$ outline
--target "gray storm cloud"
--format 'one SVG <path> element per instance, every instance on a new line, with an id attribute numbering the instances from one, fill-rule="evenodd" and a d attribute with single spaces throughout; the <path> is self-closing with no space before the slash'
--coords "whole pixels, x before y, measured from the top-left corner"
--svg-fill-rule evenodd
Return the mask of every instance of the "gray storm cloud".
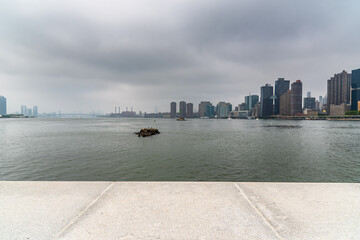
<path id="1" fill-rule="evenodd" d="M 168 111 L 170 101 L 185 100 L 196 104 L 202 100 L 218 101 L 225 100 L 237 104 L 243 102 L 243 97 L 249 93 L 259 94 L 260 85 L 272 83 L 280 76 L 292 80 L 301 79 L 304 83 L 304 91 L 311 91 L 316 96 L 325 94 L 327 78 L 338 72 L 358 68 L 360 50 L 357 46 L 359 38 L 359 18 L 356 10 L 360 5 L 355 1 L 287 1 L 283 0 L 263 1 L 182 1 L 103 1 L 99 4 L 86 1 L 34 1 L 3 1 L 0 11 L 0 95 L 7 95 L 10 111 L 18 111 L 21 104 L 38 105 L 42 111 L 85 111 L 100 110 L 110 113 L 114 106 L 133 106 L 135 110 L 152 111 L 156 105 L 160 111 Z"/>

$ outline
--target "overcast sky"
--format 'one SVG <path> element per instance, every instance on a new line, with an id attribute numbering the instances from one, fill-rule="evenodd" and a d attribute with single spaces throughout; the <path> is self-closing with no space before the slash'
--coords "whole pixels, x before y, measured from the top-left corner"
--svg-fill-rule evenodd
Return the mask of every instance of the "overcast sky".
<path id="1" fill-rule="evenodd" d="M 303 94 L 310 90 L 315 97 L 326 94 L 326 80 L 334 74 L 345 70 L 349 71 L 360 67 L 360 1 L 304 0 L 299 1 L 279 0 L 114 0 L 91 1 L 60 0 L 2 0 L 0 4 L 0 94 L 7 98 L 9 112 L 20 111 L 20 105 L 38 105 L 40 112 L 60 111 L 67 112 L 114 111 L 114 106 L 120 106 L 123 111 L 127 107 L 152 113 L 156 105 L 161 112 L 169 111 L 170 102 L 183 100 L 193 103 L 196 111 L 201 100 L 209 100 L 215 104 L 220 101 L 226 101 L 236 105 L 242 103 L 246 94 L 260 94 L 260 86 L 269 83 L 273 84 L 279 76 L 292 81 L 299 79 L 303 81 Z"/>

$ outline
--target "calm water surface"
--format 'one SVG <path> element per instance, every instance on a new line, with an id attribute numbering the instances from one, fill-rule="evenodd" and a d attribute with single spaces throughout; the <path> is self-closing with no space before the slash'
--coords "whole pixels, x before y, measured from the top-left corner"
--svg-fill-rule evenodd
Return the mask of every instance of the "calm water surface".
<path id="1" fill-rule="evenodd" d="M 360 157 L 359 152 L 360 142 L 360 122 L 322 121 L 234 120 L 195 119 L 182 122 L 169 119 L 110 119 L 92 118 L 94 119 L 0 119 L 0 180 L 74 180 L 144 181 L 289 181 L 334 182 L 360 182 Z M 133 133 L 143 127 L 154 127 L 159 129 L 162 134 L 146 138 L 139 138 Z"/>

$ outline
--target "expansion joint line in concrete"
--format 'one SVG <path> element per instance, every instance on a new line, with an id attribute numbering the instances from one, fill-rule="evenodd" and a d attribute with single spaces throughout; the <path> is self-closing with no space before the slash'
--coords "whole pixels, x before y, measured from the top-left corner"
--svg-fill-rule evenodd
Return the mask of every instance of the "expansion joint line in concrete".
<path id="1" fill-rule="evenodd" d="M 54 234 L 54 238 L 58 238 L 59 237 L 75 223 L 77 222 L 80 217 L 100 199 L 114 184 L 114 182 L 112 182 L 105 190 L 90 203 L 85 209 L 81 212 L 67 225 L 58 233 L 55 236 Z"/>
<path id="2" fill-rule="evenodd" d="M 266 224 L 270 227 L 277 237 L 281 240 L 283 240 L 283 239 L 280 235 L 272 225 L 267 219 L 261 212 L 250 200 L 244 192 L 238 185 L 239 184 L 234 183 L 235 187 L 239 190 L 242 195 L 246 200 L 252 207 L 261 217 Z"/>

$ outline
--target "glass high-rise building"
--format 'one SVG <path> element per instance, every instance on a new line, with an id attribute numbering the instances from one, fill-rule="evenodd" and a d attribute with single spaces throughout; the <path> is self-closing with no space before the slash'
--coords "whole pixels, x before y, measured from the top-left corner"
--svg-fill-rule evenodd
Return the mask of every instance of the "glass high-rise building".
<path id="1" fill-rule="evenodd" d="M 261 91 L 260 108 L 260 116 L 263 117 L 268 117 L 272 115 L 273 115 L 273 98 L 272 100 L 273 92 L 273 86 L 269 85 L 271 84 L 266 84 L 266 85 L 261 87 Z"/>
<path id="2" fill-rule="evenodd" d="M 274 115 L 279 115 L 280 111 L 280 96 L 285 93 L 289 90 L 290 82 L 289 80 L 285 80 L 284 78 L 277 78 L 279 79 L 275 81 L 275 96 L 276 96 L 275 100 L 274 111 Z"/>
<path id="3" fill-rule="evenodd" d="M 313 97 L 311 97 L 311 92 L 308 92 L 307 95 L 308 96 L 304 98 L 304 109 L 308 109 L 315 110 L 316 108 L 316 99 Z"/>
<path id="4" fill-rule="evenodd" d="M 355 69 L 357 70 L 352 70 L 351 83 L 351 110 L 355 110 L 360 111 L 359 107 L 360 99 L 360 69 Z"/>
<path id="5" fill-rule="evenodd" d="M 257 102 L 259 102 L 259 96 L 257 95 L 248 95 L 250 96 L 245 96 L 245 110 L 247 110 L 251 111 L 253 107 L 254 107 Z"/>
<path id="6" fill-rule="evenodd" d="M 0 96 L 0 115 L 6 115 L 7 113 L 7 101 L 5 97 L 4 96 Z"/>
<path id="7" fill-rule="evenodd" d="M 220 118 L 225 118 L 229 117 L 232 110 L 232 105 L 230 103 L 220 102 L 217 105 L 216 109 L 217 117 Z"/>

